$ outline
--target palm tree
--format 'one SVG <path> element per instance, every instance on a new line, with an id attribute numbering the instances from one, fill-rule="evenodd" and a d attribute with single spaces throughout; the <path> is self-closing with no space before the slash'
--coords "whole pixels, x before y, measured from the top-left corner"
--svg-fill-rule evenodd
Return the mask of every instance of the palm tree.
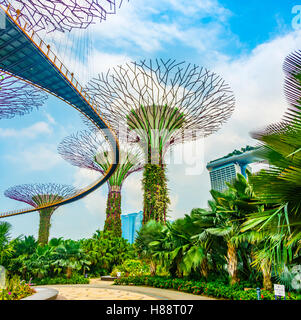
<path id="1" fill-rule="evenodd" d="M 216 205 L 215 220 L 215 226 L 207 229 L 210 234 L 221 237 L 224 239 L 227 244 L 227 261 L 228 271 L 230 278 L 230 283 L 233 284 L 239 282 L 238 271 L 238 246 L 236 241 L 235 243 L 235 238 L 240 232 L 243 224 L 246 220 L 247 214 L 258 210 L 256 204 L 254 197 L 254 192 L 252 186 L 244 176 L 240 174 L 237 174 L 237 178 L 232 184 L 228 183 L 228 189 L 223 193 L 215 190 L 211 190 L 211 194 Z M 248 177 L 251 175 L 247 172 Z"/>
<path id="2" fill-rule="evenodd" d="M 134 259 L 134 250 L 132 245 L 128 241 L 123 238 L 115 236 L 114 232 L 110 231 L 105 232 L 97 230 L 91 239 L 86 239 L 82 241 L 82 247 L 88 258 L 91 263 L 90 268 L 90 272 L 98 275 L 105 272 L 110 273 L 115 265 L 120 265 L 127 259 Z"/>
<path id="3" fill-rule="evenodd" d="M 216 203 L 210 200 L 208 203 L 209 209 L 193 209 L 190 215 L 191 219 L 193 223 L 197 228 L 195 233 L 190 239 L 197 241 L 198 245 L 201 246 L 204 252 L 204 256 L 202 260 L 200 265 L 201 273 L 204 278 L 208 277 L 209 270 L 212 269 L 215 273 L 219 272 L 221 268 L 220 266 L 226 264 L 224 259 L 226 243 L 222 237 L 217 237 L 208 232 L 208 229 L 216 227 Z"/>
<path id="4" fill-rule="evenodd" d="M 13 245 L 14 249 L 14 253 L 12 257 L 10 257 L 9 265 L 9 269 L 10 271 L 15 273 L 19 272 L 22 273 L 23 278 L 25 277 L 26 269 L 25 267 L 24 269 L 24 261 L 27 260 L 34 255 L 35 252 L 38 244 L 34 237 L 32 236 L 26 236 L 23 238 L 19 237 L 19 238 L 12 240 L 11 243 Z"/>
<path id="5" fill-rule="evenodd" d="M 9 258 L 13 255 L 14 251 L 14 247 L 12 243 L 10 242 L 11 238 L 10 233 L 12 227 L 11 226 L 8 222 L 0 222 L 0 265 L 3 265 L 7 263 Z"/>
<path id="6" fill-rule="evenodd" d="M 272 281 L 271 277 L 272 273 L 272 264 L 273 260 L 272 255 L 269 244 L 270 244 L 272 240 L 270 232 L 244 227 L 248 224 L 248 219 L 242 226 L 240 234 L 234 236 L 233 240 L 237 246 L 241 245 L 242 243 L 246 243 L 252 246 L 249 254 L 252 261 L 251 265 L 261 271 L 263 278 L 263 286 L 265 290 L 272 291 Z M 260 207 L 259 211 L 263 209 Z"/>
<path id="7" fill-rule="evenodd" d="M 286 58 L 284 65 L 284 71 L 286 72 L 285 89 L 286 95 L 291 106 L 280 123 L 269 125 L 265 130 L 253 133 L 253 137 L 261 143 L 262 147 L 258 155 L 270 164 L 270 168 L 262 171 L 252 177 L 252 183 L 261 202 L 269 206 L 268 210 L 263 210 L 257 214 L 252 215 L 246 225 L 246 228 L 256 228 L 259 230 L 267 230 L 271 235 L 272 240 L 270 244 L 270 248 L 273 252 L 274 259 L 282 265 L 294 258 L 293 250 L 296 255 L 300 248 L 301 230 L 300 226 L 301 192 L 301 78 L 301 57 L 300 51 L 292 54 Z"/>
<path id="8" fill-rule="evenodd" d="M 60 244 L 54 249 L 54 253 L 57 257 L 57 260 L 53 263 L 59 266 L 66 269 L 66 274 L 67 278 L 71 278 L 73 269 L 74 270 L 80 271 L 83 267 L 88 268 L 87 266 L 91 264 L 83 250 L 81 246 L 80 242 L 75 241 L 71 240 L 66 240 Z"/>
<path id="9" fill-rule="evenodd" d="M 173 223 L 166 222 L 166 227 L 161 234 L 160 238 L 150 243 L 150 246 L 154 252 L 154 256 L 168 269 L 172 276 L 183 277 L 184 273 L 189 274 L 192 269 L 198 266 L 203 256 L 202 249 L 198 246 L 195 245 L 191 238 L 193 234 L 189 228 L 187 221 L 187 217 L 183 219 L 178 219 Z"/>
<path id="10" fill-rule="evenodd" d="M 150 264 L 150 271 L 152 276 L 156 275 L 157 264 L 158 258 L 156 258 L 154 249 L 150 244 L 161 239 L 166 228 L 161 223 L 154 220 L 150 220 L 137 232 L 137 236 L 135 242 L 135 247 L 140 258 Z"/>
<path id="11" fill-rule="evenodd" d="M 207 278 L 209 274 L 209 260 L 212 261 L 212 245 L 214 241 L 213 237 L 205 231 L 205 225 L 208 226 L 205 222 L 204 212 L 200 209 L 196 209 L 192 211 L 191 215 L 185 215 L 183 219 L 178 219 L 172 223 L 167 222 L 166 226 L 161 230 L 160 234 L 156 236 L 156 240 L 149 243 L 149 245 L 152 255 L 167 269 L 168 269 L 171 275 L 181 277 L 191 274 L 192 270 L 200 272 L 203 277 Z M 203 215 L 202 226 L 200 224 L 201 211 Z"/>

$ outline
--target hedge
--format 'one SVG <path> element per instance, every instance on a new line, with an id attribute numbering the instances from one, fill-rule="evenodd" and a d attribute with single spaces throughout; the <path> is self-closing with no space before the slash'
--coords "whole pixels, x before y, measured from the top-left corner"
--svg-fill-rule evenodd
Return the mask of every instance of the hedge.
<path id="1" fill-rule="evenodd" d="M 234 300 L 257 300 L 257 293 L 256 289 L 244 290 L 241 285 L 230 286 L 220 281 L 211 282 L 193 281 L 182 279 L 177 279 L 166 277 L 161 277 L 157 276 L 153 277 L 149 276 L 142 276 L 140 277 L 123 277 L 115 280 L 113 285 L 124 285 L 147 286 L 165 289 L 174 289 L 183 292 L 199 295 L 204 295 L 216 298 Z M 261 290 L 261 300 L 275 300 L 274 294 L 265 290 Z M 301 295 L 294 293 L 288 293 L 286 300 L 301 300 Z"/>
<path id="2" fill-rule="evenodd" d="M 89 284 L 89 279 L 81 275 L 76 275 L 76 274 L 69 278 L 64 277 L 48 278 L 50 277 L 39 279 L 33 279 L 32 282 L 35 285 L 47 285 L 66 284 Z"/>

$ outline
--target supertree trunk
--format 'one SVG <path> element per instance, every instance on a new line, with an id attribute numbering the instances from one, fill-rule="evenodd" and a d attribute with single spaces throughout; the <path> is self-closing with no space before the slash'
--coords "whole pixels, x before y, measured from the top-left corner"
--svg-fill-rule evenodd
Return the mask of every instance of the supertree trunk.
<path id="1" fill-rule="evenodd" d="M 121 191 L 119 186 L 112 186 L 109 191 L 108 195 L 106 213 L 106 219 L 104 229 L 104 231 L 113 231 L 114 233 L 117 237 L 121 237 Z"/>
<path id="2" fill-rule="evenodd" d="M 238 273 L 238 267 L 237 269 L 238 263 L 236 247 L 231 243 L 228 243 L 227 259 L 228 265 L 228 271 L 230 278 L 230 284 L 233 285 L 239 282 Z"/>
<path id="3" fill-rule="evenodd" d="M 161 164 L 146 164 L 144 169 L 143 178 L 144 203 L 143 224 L 145 224 L 150 220 L 155 220 L 162 223 L 166 223 L 166 217 L 168 206 L 170 202 L 168 195 L 167 182 L 166 171 L 166 167 Z"/>
<path id="4" fill-rule="evenodd" d="M 46 209 L 42 210 L 39 211 L 40 215 L 39 231 L 38 238 L 38 243 L 43 246 L 47 244 L 48 244 L 50 228 L 51 226 L 51 222 L 50 224 L 51 217 L 55 209 L 51 208 L 50 209 Z"/>

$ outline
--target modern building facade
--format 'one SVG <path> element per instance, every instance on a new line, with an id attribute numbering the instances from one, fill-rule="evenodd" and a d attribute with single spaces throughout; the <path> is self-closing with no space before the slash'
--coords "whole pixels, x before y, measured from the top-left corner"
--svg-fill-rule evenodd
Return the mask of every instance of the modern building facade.
<path id="1" fill-rule="evenodd" d="M 137 235 L 137 231 L 139 231 L 142 225 L 143 216 L 143 212 L 141 211 L 137 213 L 121 214 L 121 221 L 122 237 L 127 240 L 132 244 L 135 240 Z"/>
<path id="2" fill-rule="evenodd" d="M 230 183 L 236 178 L 238 172 L 246 177 L 246 170 L 254 173 L 265 167 L 266 163 L 262 162 L 258 157 L 256 153 L 258 150 L 258 148 L 248 146 L 239 150 L 235 150 L 227 156 L 212 161 L 207 164 L 207 168 L 209 172 L 210 176 L 211 184 L 211 189 L 213 189 L 221 192 L 227 189 L 226 181 Z"/>

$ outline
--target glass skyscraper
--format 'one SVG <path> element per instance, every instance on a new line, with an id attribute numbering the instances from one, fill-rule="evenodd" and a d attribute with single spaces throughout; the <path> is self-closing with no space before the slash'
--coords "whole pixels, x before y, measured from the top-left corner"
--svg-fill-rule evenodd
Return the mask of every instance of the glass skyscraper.
<path id="1" fill-rule="evenodd" d="M 135 240 L 137 235 L 137 231 L 139 231 L 142 225 L 143 216 L 143 212 L 141 211 L 137 213 L 121 214 L 121 221 L 122 237 L 127 240 L 132 244 Z"/>

